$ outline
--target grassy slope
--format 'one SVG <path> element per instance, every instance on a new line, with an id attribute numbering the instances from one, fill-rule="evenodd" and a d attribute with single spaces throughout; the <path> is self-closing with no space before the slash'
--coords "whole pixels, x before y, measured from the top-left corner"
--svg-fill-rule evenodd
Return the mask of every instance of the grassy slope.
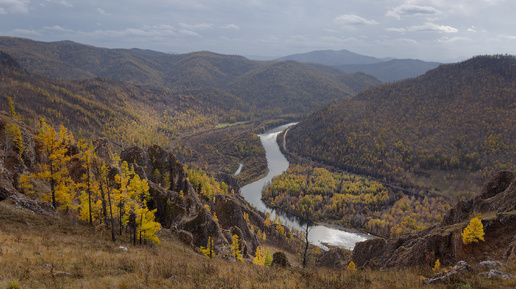
<path id="1" fill-rule="evenodd" d="M 95 228 L 79 223 L 69 216 L 42 216 L 23 209 L 16 208 L 12 201 L 0 202 L 0 286 L 6 289 L 11 281 L 16 281 L 23 288 L 423 288 L 420 277 L 431 273 L 420 269 L 380 271 L 363 270 L 356 272 L 341 270 L 309 267 L 303 270 L 297 266 L 289 268 L 272 268 L 226 261 L 218 258 L 210 260 L 194 252 L 166 230 L 161 233 L 161 244 L 154 246 L 138 246 L 134 247 L 123 241 L 111 242 L 107 233 L 100 227 Z M 472 275 L 457 279 L 452 287 L 462 286 L 466 288 L 507 288 L 516 286 L 516 281 L 482 280 Z M 507 272 L 516 272 L 516 263 L 507 265 Z M 424 288 L 451 288 L 437 285 Z M 120 246 L 129 247 L 127 252 L 117 248 Z M 290 261 L 294 260 L 294 256 L 288 256 Z M 271 248 L 272 254 L 278 249 Z"/>

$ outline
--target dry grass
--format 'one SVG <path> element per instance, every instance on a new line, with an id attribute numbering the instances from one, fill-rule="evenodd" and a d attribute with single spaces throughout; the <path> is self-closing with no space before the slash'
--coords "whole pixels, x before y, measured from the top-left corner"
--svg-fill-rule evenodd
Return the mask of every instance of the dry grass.
<path id="1" fill-rule="evenodd" d="M 353 272 L 320 268 L 271 268 L 216 259 L 209 260 L 193 251 L 169 233 L 163 232 L 161 236 L 162 243 L 157 246 L 132 246 L 126 241 L 111 242 L 107 233 L 101 228 L 94 228 L 79 223 L 69 216 L 52 217 L 36 215 L 5 202 L 0 202 L 0 288 L 9 288 L 11 284 L 19 284 L 21 288 L 419 288 L 423 287 L 420 275 L 426 273 L 419 270 L 402 270 L 380 271 L 364 270 Z M 513 288 L 516 282 L 484 280 L 473 276 L 467 280 L 459 280 L 455 283 L 431 288 Z M 120 250 L 119 246 L 128 247 L 128 251 Z M 516 271 L 516 264 L 507 269 Z M 289 259 L 295 258 L 292 254 Z M 271 248 L 272 253 L 276 250 Z"/>

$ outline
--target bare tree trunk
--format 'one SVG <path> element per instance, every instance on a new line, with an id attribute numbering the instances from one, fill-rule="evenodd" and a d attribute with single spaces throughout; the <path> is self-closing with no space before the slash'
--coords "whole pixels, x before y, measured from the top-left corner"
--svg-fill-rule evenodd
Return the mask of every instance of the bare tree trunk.
<path id="1" fill-rule="evenodd" d="M 303 255 L 303 259 L 302 263 L 303 267 L 306 267 L 307 261 L 307 255 L 309 244 L 308 236 L 309 232 L 309 222 L 306 223 L 305 236 L 305 246 Z"/>

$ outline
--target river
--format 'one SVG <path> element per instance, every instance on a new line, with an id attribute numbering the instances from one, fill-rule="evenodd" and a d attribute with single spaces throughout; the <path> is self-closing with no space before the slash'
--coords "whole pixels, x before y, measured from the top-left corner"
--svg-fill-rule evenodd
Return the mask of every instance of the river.
<path id="1" fill-rule="evenodd" d="M 274 128 L 259 135 L 261 141 L 264 148 L 265 148 L 269 171 L 265 177 L 241 188 L 242 194 L 247 201 L 261 211 L 270 213 L 272 220 L 277 214 L 285 225 L 304 231 L 306 226 L 296 217 L 279 210 L 268 207 L 261 199 L 261 194 L 263 187 L 271 182 L 272 178 L 285 172 L 289 166 L 289 162 L 281 152 L 276 141 L 278 134 L 296 123 L 291 123 Z M 320 247 L 326 248 L 325 244 L 342 247 L 352 251 L 356 243 L 371 238 L 371 236 L 365 234 L 331 228 L 321 225 L 316 225 L 309 228 L 309 242 Z"/>

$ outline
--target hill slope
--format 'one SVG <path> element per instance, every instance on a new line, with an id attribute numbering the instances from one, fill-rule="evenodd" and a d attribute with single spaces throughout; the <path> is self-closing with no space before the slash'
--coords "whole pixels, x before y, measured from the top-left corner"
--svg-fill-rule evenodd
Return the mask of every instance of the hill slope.
<path id="1" fill-rule="evenodd" d="M 438 67 L 441 63 L 433 62 L 427 62 L 419 60 L 409 59 L 395 59 L 384 62 L 369 64 L 347 65 L 341 65 L 335 66 L 345 72 L 352 73 L 360 71 L 373 76 L 384 82 L 390 82 L 415 77 L 421 75 L 430 70 Z"/>
<path id="2" fill-rule="evenodd" d="M 457 64 L 443 65 L 418 78 L 380 86 L 367 90 L 350 100 L 338 101 L 313 114 L 290 130 L 287 137 L 288 148 L 291 152 L 361 174 L 371 175 L 386 181 L 402 182 L 406 185 L 414 185 L 416 176 L 441 174 L 442 179 L 452 179 L 459 176 L 458 172 L 466 172 L 466 179 L 480 181 L 500 169 L 515 169 L 516 159 L 516 60 L 512 57 L 482 56 Z M 431 187 L 438 186 L 438 182 L 432 182 Z"/>
<path id="3" fill-rule="evenodd" d="M 304 114 L 328 100 L 349 97 L 357 92 L 349 82 L 355 83 L 360 87 L 374 86 L 380 82 L 375 78 L 363 75 L 351 75 L 341 72 L 324 73 L 320 70 L 304 64 L 295 65 L 278 63 L 273 61 L 265 62 L 252 61 L 240 56 L 221 55 L 209 52 L 200 52 L 178 55 L 173 55 L 150 51 L 99 48 L 70 42 L 56 42 L 48 43 L 9 37 L 0 37 L 0 50 L 9 53 L 20 62 L 21 66 L 31 72 L 58 79 L 92 78 L 101 76 L 145 86 L 195 96 L 206 104 L 226 111 L 235 110 L 245 113 L 247 118 L 254 117 L 263 117 L 271 114 L 268 110 L 270 106 L 263 108 L 257 105 L 275 101 L 275 112 Z M 289 92 L 289 100 L 277 96 L 284 93 L 286 86 Z M 297 84 L 310 81 L 310 86 L 302 86 Z M 291 101 L 298 104 L 293 110 L 290 106 Z M 327 87 L 323 94 L 318 89 Z M 281 77 L 276 74 L 279 70 Z"/>

